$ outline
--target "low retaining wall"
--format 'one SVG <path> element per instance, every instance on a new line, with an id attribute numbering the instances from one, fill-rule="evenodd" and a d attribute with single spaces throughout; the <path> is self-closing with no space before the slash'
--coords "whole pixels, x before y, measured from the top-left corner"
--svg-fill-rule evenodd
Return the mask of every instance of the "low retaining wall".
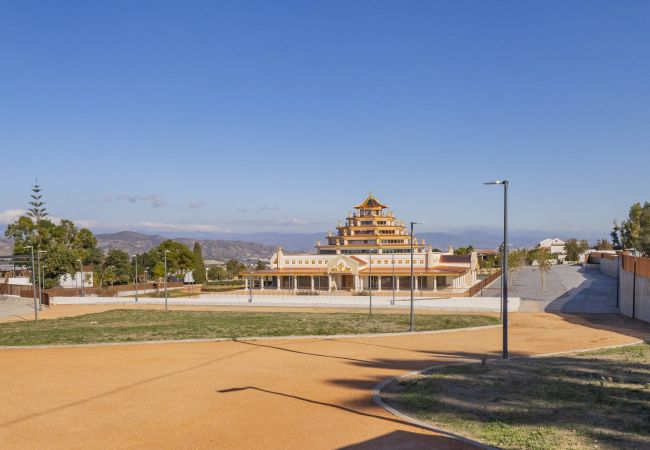
<path id="1" fill-rule="evenodd" d="M 619 259 L 617 257 L 613 258 L 601 258 L 599 266 L 600 271 L 608 275 L 616 277 L 618 274 Z"/>
<path id="2" fill-rule="evenodd" d="M 254 297 L 251 304 L 246 296 L 233 297 L 207 296 L 198 297 L 176 298 L 167 300 L 169 305 L 204 306 L 269 306 L 280 307 L 284 306 L 297 307 L 344 307 L 364 308 L 369 306 L 369 297 L 365 296 L 326 297 L 322 296 L 275 296 Z M 417 309 L 475 312 L 498 312 L 500 308 L 500 297 L 456 297 L 454 298 L 415 298 L 415 305 Z M 135 298 L 117 297 L 55 297 L 53 301 L 55 305 L 106 304 L 135 304 Z M 373 297 L 373 307 L 390 308 L 405 308 L 409 306 L 411 300 L 402 298 L 396 300 L 393 306 L 390 298 L 384 297 Z M 140 298 L 137 304 L 148 305 L 164 305 L 164 299 L 156 298 Z M 519 310 L 520 300 L 517 296 L 509 298 L 508 311 L 515 312 Z"/>
<path id="3" fill-rule="evenodd" d="M 650 278 L 644 277 L 637 274 L 635 278 L 634 273 L 621 269 L 619 277 L 619 311 L 624 315 L 648 322 L 650 322 Z"/>
<path id="4" fill-rule="evenodd" d="M 606 274 L 618 277 L 618 302 L 619 312 L 623 315 L 648 322 L 650 321 L 650 258 L 634 257 L 628 254 L 617 255 L 604 255 L 600 260 L 600 271 Z"/>

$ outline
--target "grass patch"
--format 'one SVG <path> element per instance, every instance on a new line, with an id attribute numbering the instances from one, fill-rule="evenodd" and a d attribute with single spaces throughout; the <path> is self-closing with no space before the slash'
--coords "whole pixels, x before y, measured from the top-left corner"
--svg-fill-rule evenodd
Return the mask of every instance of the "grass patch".
<path id="1" fill-rule="evenodd" d="M 136 310 L 119 309 L 104 312 L 64 318 L 24 322 L 12 322 L 0 324 L 0 345 L 18 346 L 23 345 L 68 344 L 206 338 L 227 338 L 261 336 L 324 335 L 343 334 L 402 332 L 408 330 L 408 315 L 398 314 L 375 314 L 371 316 L 363 313 L 275 313 L 186 311 Z M 418 331 L 449 329 L 496 324 L 498 319 L 487 316 L 453 315 L 421 315 L 416 318 Z"/>
<path id="2" fill-rule="evenodd" d="M 416 416 L 437 426 L 500 448 L 540 450 L 565 449 L 650 449 L 650 344 L 591 352 L 574 356 L 519 360 L 447 367 L 435 372 L 406 380 L 388 389 L 386 396 L 388 401 Z"/>

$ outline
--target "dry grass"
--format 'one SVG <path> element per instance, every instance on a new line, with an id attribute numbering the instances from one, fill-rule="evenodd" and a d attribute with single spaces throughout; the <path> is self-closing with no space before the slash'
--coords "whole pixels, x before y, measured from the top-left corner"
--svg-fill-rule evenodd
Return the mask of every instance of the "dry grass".
<path id="1" fill-rule="evenodd" d="M 501 448 L 542 450 L 561 449 L 650 449 L 650 344 L 641 344 L 636 346 L 605 350 L 572 356 L 453 366 L 402 382 L 387 393 L 388 400 L 420 418 L 438 426 Z"/>

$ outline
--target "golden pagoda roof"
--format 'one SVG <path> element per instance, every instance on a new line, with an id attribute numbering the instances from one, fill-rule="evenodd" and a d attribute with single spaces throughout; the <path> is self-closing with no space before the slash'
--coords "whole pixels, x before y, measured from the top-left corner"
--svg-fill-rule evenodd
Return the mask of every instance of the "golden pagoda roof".
<path id="1" fill-rule="evenodd" d="M 374 197 L 372 193 L 369 193 L 369 196 L 360 204 L 356 206 L 353 207 L 356 209 L 385 209 L 389 206 L 381 204 L 375 197 Z"/>

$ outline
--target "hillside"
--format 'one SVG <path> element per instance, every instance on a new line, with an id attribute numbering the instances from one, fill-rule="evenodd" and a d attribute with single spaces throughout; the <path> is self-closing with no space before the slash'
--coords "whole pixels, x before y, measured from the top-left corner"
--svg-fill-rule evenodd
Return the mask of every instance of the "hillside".
<path id="1" fill-rule="evenodd" d="M 173 240 L 184 244 L 191 248 L 197 240 L 201 245 L 204 258 L 218 260 L 238 259 L 244 261 L 256 261 L 260 259 L 268 259 L 276 249 L 273 247 L 257 243 L 232 240 L 196 239 L 183 238 L 173 238 Z M 112 248 L 120 249 L 132 254 L 146 252 L 168 238 L 158 235 L 150 235 L 128 231 L 107 234 L 97 234 L 98 246 L 106 251 Z"/>

